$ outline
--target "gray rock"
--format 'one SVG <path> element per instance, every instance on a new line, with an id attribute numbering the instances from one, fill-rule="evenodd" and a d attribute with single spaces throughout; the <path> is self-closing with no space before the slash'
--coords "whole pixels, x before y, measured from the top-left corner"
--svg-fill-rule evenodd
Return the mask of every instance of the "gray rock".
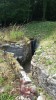
<path id="1" fill-rule="evenodd" d="M 55 73 L 52 77 L 55 79 L 56 79 L 56 75 Z"/>
<path id="2" fill-rule="evenodd" d="M 17 100 L 32 100 L 29 98 L 25 97 L 21 95 L 22 96 L 18 96 L 14 99 Z"/>
<path id="3" fill-rule="evenodd" d="M 18 96 L 14 99 L 17 100 L 24 100 L 24 97 L 22 96 Z"/>
<path id="4" fill-rule="evenodd" d="M 56 86 L 56 79 L 52 78 L 54 77 L 49 76 L 47 79 L 47 81 L 48 83 Z"/>
<path id="5" fill-rule="evenodd" d="M 44 96 L 41 92 L 40 96 L 38 96 L 37 100 L 46 100 L 45 94 Z"/>
<path id="6" fill-rule="evenodd" d="M 34 80 L 36 83 L 36 85 L 38 85 L 42 87 L 52 96 L 53 96 L 54 100 L 56 100 L 56 74 L 55 74 L 51 76 L 50 77 L 50 73 L 49 75 L 46 70 L 42 67 L 43 65 L 40 66 L 40 65 L 36 63 L 37 62 L 33 60 L 35 60 L 33 56 L 32 62 L 31 60 L 31 65 L 32 67 L 31 68 L 32 76 Z M 38 99 L 37 98 L 37 100 L 38 100 Z"/>
<path id="7" fill-rule="evenodd" d="M 6 44 L 0 45 L 0 48 L 7 52 L 15 53 L 14 54 L 14 55 L 18 60 L 19 62 L 23 64 L 24 63 L 31 59 L 31 55 L 32 57 L 31 52 L 31 43 L 30 42 L 28 43 L 18 44 L 14 43 L 8 44 L 10 43 Z"/>
<path id="8" fill-rule="evenodd" d="M 6 91 L 4 89 L 3 87 L 1 88 L 0 89 L 0 94 Z"/>

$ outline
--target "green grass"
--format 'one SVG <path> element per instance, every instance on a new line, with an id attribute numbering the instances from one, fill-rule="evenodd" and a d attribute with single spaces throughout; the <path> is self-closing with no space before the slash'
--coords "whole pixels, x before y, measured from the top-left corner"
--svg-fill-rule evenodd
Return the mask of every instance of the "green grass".
<path id="1" fill-rule="evenodd" d="M 21 29 L 20 26 L 19 26 L 13 25 L 15 26 L 10 26 L 6 28 L 0 29 L 0 42 L 3 41 L 7 41 L 8 42 L 9 41 L 14 42 L 18 41 L 24 37 L 24 33 Z"/>
<path id="2" fill-rule="evenodd" d="M 16 99 L 12 96 L 11 96 L 7 93 L 4 93 L 0 94 L 0 100 L 14 100 Z"/>
<path id="3" fill-rule="evenodd" d="M 49 67 L 47 66 L 50 66 L 49 71 L 51 68 L 51 64 L 53 67 L 55 62 L 56 64 L 56 56 L 53 55 L 56 55 L 56 22 L 52 22 L 48 21 L 44 22 L 39 22 L 35 21 L 37 22 L 31 22 L 27 24 L 26 24 L 23 26 L 17 26 L 15 25 L 10 28 L 6 29 L 5 33 L 4 40 L 13 41 L 19 41 L 19 40 L 24 38 L 22 37 L 26 37 L 33 38 L 31 37 L 36 38 L 37 38 L 38 43 L 41 48 L 39 50 L 37 47 L 36 59 L 38 62 L 38 64 L 40 60 L 40 64 L 44 64 L 46 69 L 47 68 Z M 43 58 L 43 56 L 44 55 L 40 56 L 43 52 L 45 52 L 45 56 Z M 48 58 L 47 60 L 48 57 L 46 58 L 45 59 L 46 56 L 50 56 L 49 60 Z M 0 62 L 2 62 L 2 60 L 0 57 Z M 1 31 L 0 33 L 2 34 Z M 51 57 L 52 59 L 50 59 Z"/>
<path id="4" fill-rule="evenodd" d="M 46 97 L 46 100 L 52 100 L 52 98 L 42 87 L 38 87 L 37 90 L 39 93 L 43 93 Z"/>
<path id="5" fill-rule="evenodd" d="M 43 22 L 39 22 L 35 21 L 37 22 L 31 22 L 27 24 L 26 24 L 23 26 L 16 26 L 16 25 L 3 29 L 3 32 L 1 29 L 0 34 L 0 40 L 4 40 L 2 39 L 6 40 L 17 41 L 23 37 L 26 36 L 30 38 L 33 38 L 31 37 L 35 38 L 34 37 L 40 39 L 41 37 L 41 39 L 46 38 L 47 40 L 48 36 L 49 38 L 51 34 L 55 33 L 56 35 L 56 22 L 48 22 L 50 21 Z M 56 42 L 55 37 L 53 37 L 53 38 Z"/>
<path id="6" fill-rule="evenodd" d="M 4 81 L 4 78 L 0 77 L 0 85 L 2 85 Z"/>
<path id="7" fill-rule="evenodd" d="M 23 29 L 25 31 L 25 35 L 31 38 L 34 37 L 32 38 L 37 38 L 39 46 L 41 47 L 39 48 L 37 48 L 36 53 L 36 57 L 35 55 L 36 62 L 43 65 L 46 70 L 48 70 L 48 73 L 51 74 L 55 74 L 56 72 L 56 65 L 55 67 L 56 63 L 56 22 L 51 22 L 48 21 L 44 22 L 32 22 L 25 25 Z"/>
<path id="8" fill-rule="evenodd" d="M 44 68 L 46 72 L 47 71 L 49 75 L 53 75 L 56 74 L 56 22 L 50 22 L 46 21 L 48 22 L 35 22 L 29 23 L 25 25 L 23 30 L 25 31 L 26 36 L 30 37 L 31 39 L 31 37 L 36 38 L 37 38 L 40 48 L 37 48 L 35 55 L 36 53 L 35 57 L 34 55 L 37 65 L 38 63 L 40 67 L 42 64 L 43 68 L 43 70 Z M 48 93 L 47 94 L 45 90 L 46 99 L 49 100 L 53 100 L 53 99 Z M 39 87 L 37 91 L 39 91 L 39 93 L 45 91 L 43 89 Z"/>
<path id="9" fill-rule="evenodd" d="M 10 40 L 15 41 L 20 39 L 24 36 L 24 32 L 19 29 L 19 28 L 14 25 L 11 31 L 10 32 L 10 37 L 9 35 Z"/>
<path id="10" fill-rule="evenodd" d="M 3 55 L 3 53 L 1 49 L 0 51 L 0 63 L 4 62 L 4 59 L 2 55 Z"/>
<path id="11" fill-rule="evenodd" d="M 56 65 L 55 65 L 49 69 L 49 73 L 54 74 L 55 73 L 56 75 Z"/>
<path id="12" fill-rule="evenodd" d="M 39 37 L 37 36 L 43 37 L 43 36 L 47 37 L 51 35 L 52 33 L 56 32 L 56 22 L 51 22 L 48 21 L 44 22 L 32 22 L 25 25 L 24 29 L 27 36 L 32 37 Z"/>
<path id="13" fill-rule="evenodd" d="M 3 58 L 0 58 L 0 63 L 4 61 Z"/>
<path id="14" fill-rule="evenodd" d="M 0 93 L 0 100 L 15 100 L 15 96 L 10 95 L 10 91 L 11 91 L 13 87 L 11 86 L 12 85 L 7 83 L 6 86 L 5 84 L 4 86 L 5 82 L 4 78 L 0 77 L 0 87 L 3 87 L 4 88 L 4 92 L 2 93 Z"/>

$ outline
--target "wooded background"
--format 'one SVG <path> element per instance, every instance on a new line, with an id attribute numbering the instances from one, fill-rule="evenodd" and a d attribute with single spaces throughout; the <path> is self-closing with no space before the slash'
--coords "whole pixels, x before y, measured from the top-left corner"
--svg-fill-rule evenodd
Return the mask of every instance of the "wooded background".
<path id="1" fill-rule="evenodd" d="M 4 24 L 8 24 L 13 23 L 11 24 L 18 23 L 24 23 L 34 20 L 56 20 L 56 0 L 0 0 L 0 25 L 1 23 Z"/>

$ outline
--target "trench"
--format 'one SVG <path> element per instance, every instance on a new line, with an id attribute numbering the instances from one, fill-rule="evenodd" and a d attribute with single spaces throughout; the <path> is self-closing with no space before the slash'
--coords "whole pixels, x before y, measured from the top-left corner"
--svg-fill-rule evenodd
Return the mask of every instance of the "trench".
<path id="1" fill-rule="evenodd" d="M 2 48 L 5 54 L 6 52 L 14 53 L 15 57 L 16 57 L 18 62 L 20 63 L 21 66 L 23 67 L 26 73 L 30 73 L 30 69 L 31 69 L 31 60 L 32 60 L 32 57 L 33 56 L 38 45 L 37 39 L 34 39 L 34 38 L 30 38 L 30 46 L 31 46 L 31 49 L 29 49 L 28 54 L 29 55 L 29 51 L 31 54 L 30 54 L 30 57 L 27 58 L 26 61 L 23 64 L 22 61 L 24 59 L 23 57 L 22 59 L 20 58 L 19 60 L 18 56 L 21 57 L 23 55 L 23 50 L 22 50 L 24 48 L 20 47 L 20 46 L 18 47 L 18 45 L 15 45 L 15 43 L 12 43 L 10 44 L 8 43 L 8 44 L 2 45 L 2 46 L 0 45 L 0 48 Z M 27 49 L 27 47 L 25 49 Z M 19 47 L 20 47 L 20 48 Z M 19 52 L 18 52 L 19 51 Z"/>
<path id="2" fill-rule="evenodd" d="M 31 98 L 30 100 L 36 100 L 32 98 L 37 98 L 38 97 L 38 94 L 36 90 L 36 86 L 34 85 L 30 77 L 28 76 L 30 72 L 31 73 L 31 60 L 33 55 L 33 56 L 37 47 L 37 40 L 36 39 L 30 39 L 31 42 L 30 43 L 31 44 L 31 57 L 30 60 L 27 61 L 27 62 L 25 62 L 24 64 L 21 63 L 18 61 L 18 58 L 16 60 L 19 62 L 18 65 L 19 66 L 19 63 L 20 63 L 21 66 L 24 67 L 21 69 L 19 73 L 15 71 L 16 74 L 15 75 L 16 75 L 16 79 L 18 79 L 19 76 L 21 78 L 21 76 L 22 76 L 22 80 L 26 83 L 24 84 L 24 89 L 26 89 L 26 90 L 23 91 L 23 93 L 25 95 L 24 93 L 26 93 L 26 97 L 27 97 L 27 91 L 29 91 L 30 94 L 28 94 L 30 99 Z M 7 53 L 8 51 L 10 51 L 10 53 L 14 53 L 14 50 L 13 50 L 15 46 L 14 46 L 14 44 L 12 45 L 12 47 L 9 47 L 8 43 L 5 47 L 3 45 L 4 53 Z M 21 94 L 19 94 L 23 96 L 22 93 L 20 92 Z M 14 55 L 13 58 L 15 58 Z M 29 90 L 27 90 L 27 87 Z M 13 50 L 13 52 L 11 52 Z M 21 85 L 23 85 L 23 83 Z M 21 88 L 23 88 L 20 86 Z M 33 90 L 31 91 L 31 89 Z M 31 94 L 33 95 L 31 96 Z M 27 98 L 26 100 L 28 100 Z M 8 47 L 8 50 L 7 50 Z M 17 65 L 14 65 L 17 66 Z M 12 48 L 13 47 L 13 49 Z M 11 49 L 9 50 L 9 49 Z M 20 73 L 22 73 L 20 74 Z M 20 76 L 20 75 L 22 75 Z M 16 48 L 17 49 L 17 48 Z M 15 64 L 15 63 L 14 63 Z M 21 99 L 20 100 L 21 100 Z M 36 99 L 37 100 L 37 99 Z"/>
<path id="3" fill-rule="evenodd" d="M 32 38 L 30 39 L 31 43 L 30 41 L 31 45 L 31 56 L 30 60 L 29 60 L 23 64 L 20 62 L 19 61 L 17 57 L 17 60 L 23 68 L 23 70 L 26 72 L 27 76 L 30 72 L 31 74 L 31 61 L 34 54 L 39 44 L 39 41 L 35 40 L 37 39 Z M 14 48 L 14 43 L 13 46 Z M 8 48 L 8 45 L 7 46 Z M 6 50 L 5 49 L 5 51 L 6 51 Z M 32 82 L 31 81 L 31 83 L 32 83 Z M 56 100 L 56 99 L 55 98 L 55 100 Z"/>
<path id="4" fill-rule="evenodd" d="M 31 71 L 31 63 L 32 57 L 34 54 L 38 45 L 37 44 L 37 39 L 31 38 L 30 37 L 31 45 L 31 52 L 32 56 L 31 56 L 30 60 L 27 60 L 29 61 L 24 64 L 22 64 L 22 66 L 27 74 L 29 74 Z"/>

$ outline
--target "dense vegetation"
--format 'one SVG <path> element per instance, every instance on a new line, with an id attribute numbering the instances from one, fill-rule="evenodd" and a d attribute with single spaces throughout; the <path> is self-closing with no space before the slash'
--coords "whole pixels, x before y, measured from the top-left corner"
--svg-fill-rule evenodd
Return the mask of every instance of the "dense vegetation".
<path id="1" fill-rule="evenodd" d="M 43 20 L 41 19 L 46 20 L 56 20 L 56 0 L 50 0 L 52 1 L 48 0 L 15 0 L 17 1 L 13 0 L 0 0 L 0 23 L 4 24 L 15 23 L 22 23 L 23 21 L 23 23 L 33 20 Z"/>

